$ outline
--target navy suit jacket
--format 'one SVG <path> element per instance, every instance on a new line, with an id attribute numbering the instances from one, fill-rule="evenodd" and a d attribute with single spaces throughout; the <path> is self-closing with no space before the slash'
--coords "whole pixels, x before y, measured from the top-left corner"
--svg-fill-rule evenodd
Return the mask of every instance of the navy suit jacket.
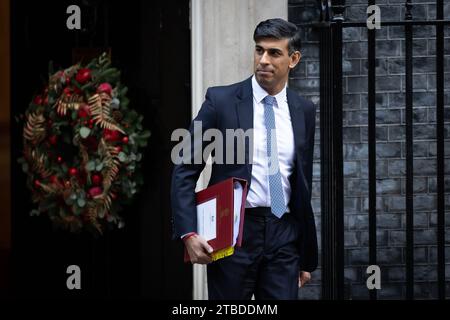
<path id="1" fill-rule="evenodd" d="M 287 98 L 292 124 L 295 144 L 294 169 L 289 179 L 291 188 L 291 198 L 289 204 L 290 212 L 298 219 L 300 228 L 298 246 L 300 258 L 300 270 L 312 272 L 317 267 L 318 253 L 315 222 L 311 202 L 312 171 L 315 127 L 315 105 L 287 88 Z M 207 129 L 214 128 L 220 130 L 223 135 L 225 144 L 226 129 L 239 129 L 247 130 L 253 128 L 253 95 L 251 77 L 241 82 L 227 86 L 212 87 L 207 90 L 204 103 L 194 121 L 200 121 L 203 134 Z M 191 164 L 183 164 L 175 165 L 172 176 L 171 193 L 173 233 L 173 239 L 179 239 L 182 235 L 197 230 L 195 195 L 196 182 L 205 165 L 204 161 L 198 164 L 193 162 L 194 152 L 193 140 L 194 128 L 193 122 L 189 129 L 192 139 Z M 245 164 L 221 164 L 213 163 L 209 185 L 217 183 L 231 177 L 243 178 L 248 181 L 250 189 L 252 166 L 249 160 L 249 143 L 245 140 Z M 226 149 L 224 146 L 223 153 L 224 163 L 226 158 Z M 203 142 L 202 151 L 205 146 L 212 142 Z M 234 154 L 236 158 L 236 146 Z"/>

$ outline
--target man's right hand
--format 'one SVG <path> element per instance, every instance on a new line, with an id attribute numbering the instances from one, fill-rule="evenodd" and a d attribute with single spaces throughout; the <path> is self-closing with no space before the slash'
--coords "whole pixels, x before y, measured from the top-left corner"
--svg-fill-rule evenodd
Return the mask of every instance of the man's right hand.
<path id="1" fill-rule="evenodd" d="M 210 255 L 213 251 L 213 249 L 207 242 L 204 238 L 198 235 L 194 235 L 185 240 L 185 244 L 192 264 L 196 263 L 201 264 L 207 264 L 212 262 L 212 259 Z"/>

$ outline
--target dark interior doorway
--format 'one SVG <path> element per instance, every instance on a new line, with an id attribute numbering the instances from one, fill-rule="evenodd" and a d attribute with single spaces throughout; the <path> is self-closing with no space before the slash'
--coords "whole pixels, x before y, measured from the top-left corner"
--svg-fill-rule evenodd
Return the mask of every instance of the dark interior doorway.
<path id="1" fill-rule="evenodd" d="M 171 233 L 169 191 L 172 166 L 170 159 L 171 144 L 170 137 L 174 128 L 187 127 L 190 121 L 190 52 L 189 1 L 182 0 L 117 2 L 97 0 L 79 1 L 39 1 L 33 2 L 11 1 L 12 113 L 11 145 L 12 163 L 12 229 L 11 293 L 16 296 L 39 297 L 141 297 L 155 299 L 191 299 L 192 268 L 182 262 L 182 244 L 170 240 Z M 122 70 L 122 80 L 129 88 L 128 97 L 133 107 L 144 116 L 144 123 L 152 134 L 143 162 L 144 166 L 145 185 L 125 213 L 126 225 L 124 229 L 107 232 L 102 238 L 94 239 L 86 234 L 73 235 L 66 232 L 53 232 L 47 217 L 30 217 L 31 204 L 29 191 L 25 185 L 25 177 L 17 163 L 22 147 L 22 128 L 13 120 L 16 115 L 24 112 L 32 97 L 42 86 L 42 81 L 47 74 L 49 59 L 54 62 L 55 67 L 66 67 L 72 64 L 72 49 L 77 47 L 111 47 L 113 65 Z M 79 4 L 82 14 L 82 27 L 87 31 L 71 31 L 66 28 L 66 8 L 72 4 Z M 82 289 L 69 291 L 66 287 L 66 267 L 73 264 L 81 267 Z"/>

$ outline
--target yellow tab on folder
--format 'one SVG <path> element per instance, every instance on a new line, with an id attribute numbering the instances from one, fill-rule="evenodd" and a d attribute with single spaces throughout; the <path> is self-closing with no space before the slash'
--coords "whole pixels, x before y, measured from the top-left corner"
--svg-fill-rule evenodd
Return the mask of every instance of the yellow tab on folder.
<path id="1" fill-rule="evenodd" d="M 234 252 L 234 247 L 230 246 L 232 247 L 229 247 L 225 248 L 213 253 L 212 256 L 211 255 L 213 261 L 220 260 L 218 259 L 224 258 L 233 254 Z"/>

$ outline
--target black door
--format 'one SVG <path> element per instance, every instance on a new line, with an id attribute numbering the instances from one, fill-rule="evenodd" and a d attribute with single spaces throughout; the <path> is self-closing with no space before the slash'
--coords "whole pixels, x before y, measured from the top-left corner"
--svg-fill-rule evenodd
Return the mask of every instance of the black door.
<path id="1" fill-rule="evenodd" d="M 160 1 L 85 1 L 39 1 L 33 2 L 11 1 L 12 59 L 12 201 L 12 293 L 17 296 L 42 297 L 130 297 L 190 299 L 192 286 L 191 267 L 182 263 L 182 244 L 170 240 L 171 235 L 169 190 L 172 165 L 170 159 L 170 135 L 175 128 L 186 127 L 190 120 L 190 55 L 189 2 L 180 0 Z M 153 133 L 143 158 L 145 183 L 132 205 L 124 210 L 126 225 L 124 229 L 111 231 L 96 239 L 85 233 L 76 235 L 54 230 L 46 217 L 29 217 L 32 208 L 30 191 L 25 186 L 25 177 L 17 163 L 22 147 L 22 128 L 13 120 L 16 115 L 24 112 L 31 98 L 43 85 L 42 79 L 47 75 L 49 59 L 58 67 L 65 68 L 72 64 L 72 50 L 81 47 L 110 47 L 113 65 L 121 69 L 123 83 L 128 86 L 130 105 L 143 115 L 145 126 Z M 66 7 L 77 3 L 81 9 L 82 31 L 71 31 L 66 28 Z M 81 269 L 81 290 L 68 290 L 66 286 L 66 267 L 77 264 Z"/>

